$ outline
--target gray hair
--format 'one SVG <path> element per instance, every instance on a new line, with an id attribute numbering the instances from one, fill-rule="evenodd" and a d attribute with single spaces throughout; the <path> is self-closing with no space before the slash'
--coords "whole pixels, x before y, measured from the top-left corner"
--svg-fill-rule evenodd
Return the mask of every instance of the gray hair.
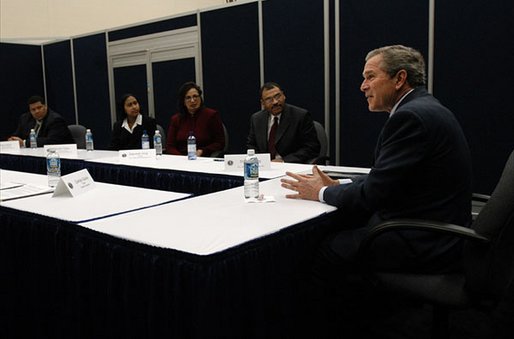
<path id="1" fill-rule="evenodd" d="M 412 48 L 401 45 L 392 45 L 383 47 L 370 51 L 367 55 L 365 59 L 367 61 L 371 58 L 377 55 L 382 55 L 382 61 L 381 66 L 384 71 L 392 77 L 397 74 L 397 72 L 403 69 L 407 72 L 407 82 L 413 87 L 421 86 L 426 84 L 425 63 L 422 54 L 418 51 Z"/>

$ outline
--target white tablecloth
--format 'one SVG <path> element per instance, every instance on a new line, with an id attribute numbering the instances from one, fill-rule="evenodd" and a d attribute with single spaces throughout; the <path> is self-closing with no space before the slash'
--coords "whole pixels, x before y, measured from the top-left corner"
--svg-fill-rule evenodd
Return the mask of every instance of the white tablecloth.
<path id="1" fill-rule="evenodd" d="M 300 200 L 286 199 L 285 194 L 291 191 L 281 188 L 279 178 L 260 183 L 260 192 L 267 196 L 274 196 L 277 202 L 259 203 L 246 203 L 243 197 L 243 186 L 220 192 L 205 195 L 114 217 L 80 224 L 91 229 L 118 237 L 150 245 L 178 250 L 200 255 L 206 255 L 218 252 L 278 231 L 282 229 L 316 217 L 325 213 L 335 211 L 334 207 L 319 202 Z"/>
<path id="2" fill-rule="evenodd" d="M 73 222 L 79 222 L 140 209 L 161 204 L 188 197 L 189 194 L 147 189 L 96 182 L 93 189 L 75 197 L 67 196 L 52 197 L 52 193 L 1 202 L 2 206 L 13 208 L 38 214 Z M 0 179 L 2 183 L 11 182 L 28 183 L 38 185 L 47 185 L 47 176 L 43 175 L 5 170 L 0 170 Z"/>

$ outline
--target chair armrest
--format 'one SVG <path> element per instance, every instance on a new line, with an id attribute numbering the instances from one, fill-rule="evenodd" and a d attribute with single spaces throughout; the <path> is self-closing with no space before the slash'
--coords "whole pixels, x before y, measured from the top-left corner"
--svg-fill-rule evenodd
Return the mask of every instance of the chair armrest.
<path id="1" fill-rule="evenodd" d="M 373 240 L 381 234 L 391 231 L 408 230 L 417 230 L 430 231 L 452 235 L 462 238 L 483 242 L 488 242 L 489 239 L 475 232 L 473 229 L 453 224 L 427 220 L 417 219 L 393 219 L 377 225 L 370 229 L 368 233 L 360 245 L 359 252 L 363 252 L 372 244 Z"/>
<path id="2" fill-rule="evenodd" d="M 489 195 L 480 194 L 476 193 L 472 193 L 471 205 L 471 209 L 473 222 L 477 218 L 482 209 L 486 204 L 489 201 L 490 197 Z"/>
<path id="3" fill-rule="evenodd" d="M 211 153 L 210 157 L 215 158 L 223 158 L 225 154 L 226 153 L 222 150 L 218 151 L 215 151 Z"/>
<path id="4" fill-rule="evenodd" d="M 485 203 L 486 202 L 490 199 L 490 195 L 481 194 L 477 193 L 473 193 L 472 196 L 472 201 L 476 201 Z"/>
<path id="5" fill-rule="evenodd" d="M 327 156 L 319 156 L 309 161 L 310 164 L 319 165 L 326 165 L 326 163 L 329 159 L 329 157 Z"/>

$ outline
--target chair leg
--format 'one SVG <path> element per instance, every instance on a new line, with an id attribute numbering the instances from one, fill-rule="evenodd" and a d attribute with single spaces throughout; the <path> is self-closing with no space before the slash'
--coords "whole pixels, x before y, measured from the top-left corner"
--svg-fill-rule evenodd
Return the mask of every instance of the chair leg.
<path id="1" fill-rule="evenodd" d="M 449 338 L 449 312 L 446 308 L 435 305 L 433 307 L 433 316 L 432 323 L 431 338 L 436 339 L 445 339 Z"/>

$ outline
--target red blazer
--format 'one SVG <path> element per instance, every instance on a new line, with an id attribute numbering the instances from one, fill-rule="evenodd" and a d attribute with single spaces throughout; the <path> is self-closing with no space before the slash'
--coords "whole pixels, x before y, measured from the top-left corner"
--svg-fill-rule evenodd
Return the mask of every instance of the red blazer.
<path id="1" fill-rule="evenodd" d="M 213 152 L 223 150 L 225 143 L 224 131 L 220 114 L 215 110 L 205 107 L 201 107 L 193 116 L 189 114 L 182 115 L 178 112 L 171 117 L 167 135 L 166 153 L 177 155 L 187 155 L 187 140 L 191 130 L 196 138 L 197 149 L 203 150 L 203 156 L 210 156 Z"/>

